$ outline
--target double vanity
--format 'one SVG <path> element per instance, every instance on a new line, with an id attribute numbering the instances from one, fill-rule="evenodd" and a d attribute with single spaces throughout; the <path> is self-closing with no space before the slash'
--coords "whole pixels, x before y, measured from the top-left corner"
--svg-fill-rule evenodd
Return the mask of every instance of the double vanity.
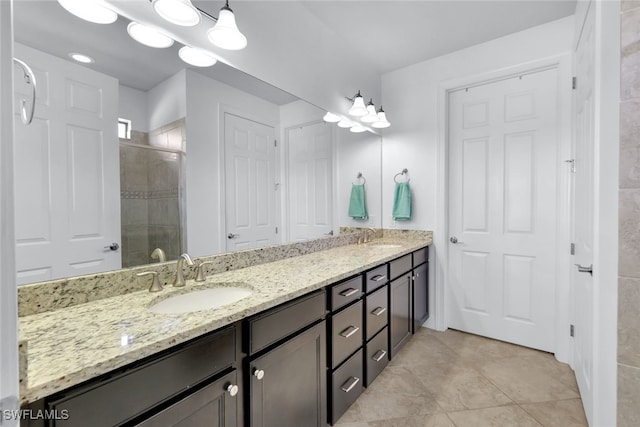
<path id="1" fill-rule="evenodd" d="M 432 242 L 429 234 L 382 237 L 366 244 L 345 244 L 296 256 L 282 256 L 275 261 L 208 275 L 203 282 L 188 280 L 183 289 L 166 285 L 160 293 L 140 290 L 20 317 L 22 348 L 22 408 L 49 411 L 57 420 L 32 420 L 21 425 L 36 426 L 103 426 L 124 425 L 147 426 L 234 426 L 323 427 L 334 424 L 428 318 L 428 247 Z"/>

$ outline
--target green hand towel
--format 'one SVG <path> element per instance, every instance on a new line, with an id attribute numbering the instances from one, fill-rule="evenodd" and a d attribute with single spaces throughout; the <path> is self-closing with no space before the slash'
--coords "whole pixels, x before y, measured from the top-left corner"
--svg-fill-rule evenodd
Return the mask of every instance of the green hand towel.
<path id="1" fill-rule="evenodd" d="M 364 184 L 352 184 L 348 214 L 348 215 L 354 219 L 360 220 L 364 220 L 368 219 L 368 216 L 366 206 L 365 191 Z"/>
<path id="2" fill-rule="evenodd" d="M 397 221 L 403 221 L 410 220 L 412 212 L 411 190 L 408 182 L 399 182 L 395 184 L 395 190 L 392 214 L 393 219 Z"/>

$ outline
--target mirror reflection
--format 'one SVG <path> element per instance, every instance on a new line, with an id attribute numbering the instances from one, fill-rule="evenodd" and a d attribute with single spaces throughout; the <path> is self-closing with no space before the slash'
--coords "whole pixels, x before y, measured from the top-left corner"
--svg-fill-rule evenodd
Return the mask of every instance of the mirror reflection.
<path id="1" fill-rule="evenodd" d="M 354 134 L 322 121 L 323 110 L 222 63 L 206 68 L 189 67 L 178 58 L 179 42 L 167 49 L 154 49 L 137 44 L 126 33 L 127 19 L 121 16 L 111 25 L 90 24 L 71 15 L 53 1 L 16 1 L 14 9 L 15 56 L 30 64 L 39 83 L 34 124 L 23 127 L 16 107 L 16 233 L 18 284 L 94 273 L 177 258 L 182 251 L 198 257 L 337 234 L 341 226 L 380 227 L 380 192 L 381 140 L 372 133 Z M 351 186 L 360 173 L 366 178 L 368 219 L 353 219 L 347 215 Z M 16 77 L 16 106 L 29 90 L 29 86 Z M 86 55 L 79 63 L 71 54 Z"/>

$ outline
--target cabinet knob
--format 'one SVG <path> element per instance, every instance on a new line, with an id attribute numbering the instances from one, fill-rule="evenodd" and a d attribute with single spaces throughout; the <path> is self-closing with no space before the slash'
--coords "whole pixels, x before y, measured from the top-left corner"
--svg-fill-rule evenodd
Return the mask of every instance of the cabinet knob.
<path id="1" fill-rule="evenodd" d="M 255 369 L 253 373 L 253 374 L 258 380 L 262 380 L 264 376 L 264 371 L 260 369 Z"/>
<path id="2" fill-rule="evenodd" d="M 239 388 L 237 385 L 233 384 L 228 384 L 226 388 L 226 390 L 229 394 L 230 396 L 234 397 L 238 394 Z"/>

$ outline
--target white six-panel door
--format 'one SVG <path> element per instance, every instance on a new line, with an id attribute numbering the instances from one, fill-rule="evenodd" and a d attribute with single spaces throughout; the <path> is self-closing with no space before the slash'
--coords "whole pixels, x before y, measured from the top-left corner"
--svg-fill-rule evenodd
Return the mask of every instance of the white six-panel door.
<path id="1" fill-rule="evenodd" d="M 453 92 L 449 96 L 450 203 L 449 210 L 450 247 L 448 327 L 548 351 L 553 351 L 555 335 L 555 255 L 556 211 L 557 81 L 557 70 L 553 68 Z"/>
<path id="2" fill-rule="evenodd" d="M 277 243 L 276 229 L 277 225 L 275 210 L 276 203 L 275 172 L 276 165 L 275 146 L 275 131 L 272 127 L 228 113 L 224 114 L 226 198 L 226 217 L 227 251 L 233 251 L 266 246 Z"/>
<path id="3" fill-rule="evenodd" d="M 333 228 L 332 214 L 333 208 L 332 150 L 331 127 L 322 122 L 288 129 L 288 155 L 289 225 L 290 241 L 302 241 L 323 236 L 331 232 Z"/>
<path id="4" fill-rule="evenodd" d="M 118 82 L 113 78 L 25 46 L 16 44 L 15 55 L 31 65 L 36 76 L 38 91 L 34 121 L 29 127 L 19 126 L 20 116 L 17 101 L 15 116 L 15 187 L 17 283 L 26 283 L 87 274 L 117 269 L 121 266 L 120 251 L 108 249 L 112 243 L 120 243 L 120 214 L 119 153 L 117 133 Z M 16 79 L 16 99 L 26 96 L 28 88 L 20 84 L 21 80 Z"/>

